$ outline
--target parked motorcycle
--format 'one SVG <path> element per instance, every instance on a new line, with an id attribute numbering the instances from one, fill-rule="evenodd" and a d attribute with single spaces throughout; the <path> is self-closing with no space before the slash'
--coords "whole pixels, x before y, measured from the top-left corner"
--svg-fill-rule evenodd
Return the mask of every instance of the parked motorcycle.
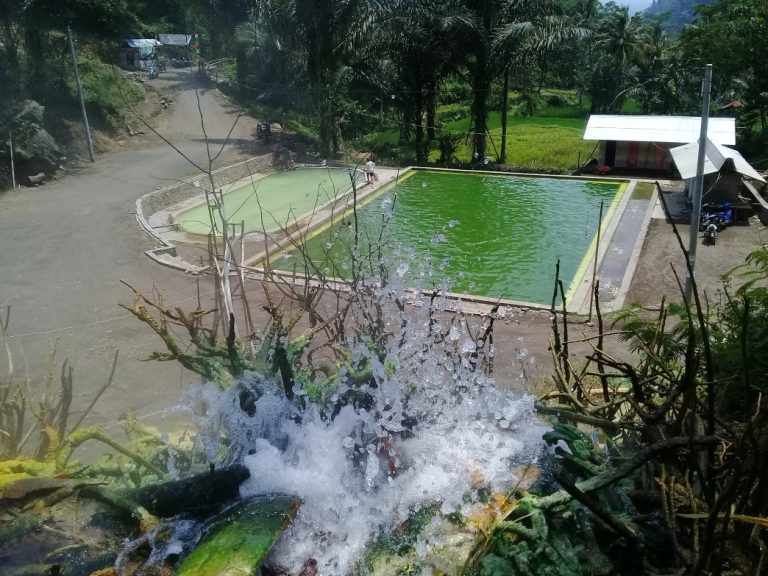
<path id="1" fill-rule="evenodd" d="M 705 242 L 708 242 L 715 246 L 718 235 L 718 224 L 714 221 L 710 221 L 706 226 L 704 233 L 704 238 Z"/>
<path id="2" fill-rule="evenodd" d="M 261 141 L 265 143 L 270 143 L 271 139 L 271 124 L 268 120 L 257 124 L 257 138 Z"/>

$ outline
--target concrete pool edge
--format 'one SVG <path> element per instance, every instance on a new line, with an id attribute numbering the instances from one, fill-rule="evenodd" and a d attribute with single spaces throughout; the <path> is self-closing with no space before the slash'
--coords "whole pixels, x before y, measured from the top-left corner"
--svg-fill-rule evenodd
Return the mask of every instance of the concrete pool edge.
<path id="1" fill-rule="evenodd" d="M 642 180 L 623 178 L 593 178 L 580 176 L 494 171 L 472 171 L 450 168 L 408 166 L 403 168 L 379 170 L 395 174 L 388 180 L 383 180 L 379 185 L 372 188 L 364 187 L 357 200 L 365 201 L 402 179 L 421 171 L 433 171 L 466 174 L 567 179 L 604 183 L 608 181 L 626 184 L 620 205 L 614 212 L 606 229 L 605 237 L 599 256 L 598 265 L 607 251 L 611 237 L 619 223 L 622 212 L 632 194 L 631 183 Z M 176 255 L 176 246 L 167 236 L 164 227 L 153 226 L 145 215 L 144 204 L 151 198 L 185 184 L 192 184 L 206 174 L 198 174 L 185 180 L 143 195 L 136 202 L 136 219 L 142 228 L 159 243 L 156 247 L 145 250 L 145 254 L 161 265 L 193 274 L 208 272 L 210 267 L 192 264 Z M 495 305 L 546 311 L 550 309 L 550 305 L 540 303 L 456 293 L 444 294 L 465 306 L 478 306 L 487 308 L 480 313 L 487 313 Z M 282 247 L 277 243 L 268 251 L 264 250 L 244 260 L 243 264 L 249 276 L 263 279 L 269 273 L 253 264 L 264 260 L 268 252 L 272 254 L 286 247 L 284 241 Z M 647 229 L 648 217 L 635 247 L 632 261 L 622 285 L 622 302 L 631 281 L 631 275 L 636 267 Z M 590 301 L 574 290 L 573 297 L 567 303 L 568 313 L 586 316 L 586 306 Z M 339 214 L 331 212 L 316 222 L 310 229 L 315 230 Z M 212 171 L 216 174 L 261 158 L 255 157 Z M 295 220 L 296 224 L 313 214 L 305 214 Z M 296 275 L 281 272 L 281 276 L 298 279 Z M 589 268 L 591 260 L 584 265 L 582 276 Z M 337 288 L 348 284 L 338 280 Z M 422 290 L 423 294 L 431 294 L 431 290 Z M 604 312 L 616 308 L 611 306 Z"/>
<path id="2" fill-rule="evenodd" d="M 605 272 L 606 261 L 610 252 L 618 250 L 614 244 L 617 240 L 618 232 L 622 225 L 629 225 L 624 220 L 628 215 L 628 206 L 634 199 L 634 193 L 638 185 L 642 183 L 648 183 L 653 184 L 653 190 L 644 209 L 640 223 L 635 235 L 631 242 L 629 255 L 621 269 L 621 278 L 620 285 L 614 290 L 615 296 L 607 301 L 604 294 L 600 301 L 600 307 L 602 312 L 613 312 L 623 307 L 625 299 L 631 285 L 646 238 L 655 207 L 658 202 L 658 185 L 652 180 L 638 178 L 632 180 L 625 193 L 621 203 L 611 221 L 604 239 L 601 235 L 601 247 L 598 254 L 593 254 L 593 258 L 589 259 L 579 287 L 575 290 L 572 302 L 577 314 L 590 316 L 594 286 L 589 270 L 594 269 L 595 257 L 597 258 L 597 272 L 596 279 L 602 293 L 607 289 L 602 276 Z"/>
<path id="3" fill-rule="evenodd" d="M 597 245 L 597 234 L 593 238 L 577 269 L 565 295 L 566 302 L 576 303 L 575 309 L 582 312 L 586 304 L 591 298 L 592 283 L 591 278 L 587 278 L 590 269 L 599 268 L 608 250 L 609 245 L 636 185 L 636 180 L 624 180 L 618 192 L 611 202 L 606 213 L 598 227 L 600 233 L 601 245 Z"/>
<path id="4" fill-rule="evenodd" d="M 580 176 L 494 171 L 483 171 L 446 168 L 408 166 L 396 177 L 358 198 L 358 203 L 362 205 L 420 171 L 482 176 L 508 176 L 526 178 L 545 178 L 603 183 L 607 181 L 619 184 L 619 188 L 611 202 L 600 224 L 602 242 L 597 255 L 595 252 L 597 237 L 593 238 L 570 283 L 565 298 L 568 312 L 579 315 L 586 315 L 586 305 L 590 303 L 591 293 L 589 289 L 585 295 L 583 286 L 588 271 L 596 256 L 599 268 L 628 203 L 631 198 L 638 179 L 624 178 L 592 178 Z M 504 305 L 544 310 L 551 310 L 551 305 L 538 302 L 499 298 L 462 293 L 446 292 L 445 296 L 466 302 L 485 304 L 497 303 Z M 270 261 L 279 257 L 290 248 L 285 245 L 277 245 L 275 249 L 263 251 L 256 256 L 247 260 L 245 264 L 260 273 L 266 274 L 265 269 L 252 266 L 256 261 L 262 261 L 266 258 Z M 304 239 L 306 241 L 321 233 L 334 223 L 333 215 L 343 219 L 352 211 L 348 209 L 338 214 L 332 214 L 307 229 Z M 272 269 L 271 274 L 285 274 L 306 279 L 303 275 Z M 336 284 L 348 284 L 345 280 L 333 277 L 332 282 Z M 603 310 L 610 311 L 613 307 L 607 307 Z M 425 293 L 432 293 L 428 290 L 421 290 Z"/>
<path id="5" fill-rule="evenodd" d="M 207 193 L 203 192 L 201 194 L 175 206 L 168 213 L 168 217 L 179 232 L 188 235 L 192 240 L 207 241 L 210 231 L 204 232 L 185 226 L 180 217 L 194 209 L 208 204 Z M 284 224 L 277 224 L 270 228 L 246 230 L 245 235 L 251 234 L 274 235 L 284 228 L 294 227 L 297 223 L 311 215 L 312 212 L 320 212 L 325 210 L 330 206 L 341 201 L 353 191 L 353 186 L 351 185 L 308 212 L 304 212 Z M 253 173 L 220 187 L 221 198 L 225 198 L 231 193 L 236 193 L 245 188 L 252 187 L 255 195 L 258 190 L 258 183 L 269 177 L 286 172 L 273 166 L 267 170 L 257 173 Z M 320 164 L 305 164 L 296 166 L 295 171 L 334 170 L 354 169 L 347 166 L 337 166 L 330 164 L 324 166 Z M 264 210 L 263 214 L 270 214 L 270 210 Z M 359 168 L 355 170 L 362 176 L 362 172 Z M 360 184 L 359 189 L 365 188 L 365 184 Z"/>
<path id="6" fill-rule="evenodd" d="M 157 208 L 149 214 L 147 208 L 156 198 L 161 198 L 169 194 L 173 191 L 188 186 L 198 190 L 198 186 L 193 184 L 208 175 L 205 173 L 199 173 L 189 177 L 140 196 L 135 202 L 135 217 L 139 226 L 157 242 L 157 246 L 144 251 L 149 258 L 161 265 L 196 275 L 206 271 L 208 267 L 192 264 L 177 256 L 176 245 L 167 236 L 170 225 L 154 225 L 150 220 L 157 214 L 163 211 L 163 208 Z M 218 168 L 209 173 L 214 176 L 245 166 L 248 172 L 259 169 L 260 164 L 266 165 L 269 160 L 269 155 L 251 157 L 239 162 Z M 249 167 L 250 163 L 254 164 L 253 168 Z M 176 205 L 176 201 L 169 206 Z"/>
<path id="7" fill-rule="evenodd" d="M 312 238 L 334 223 L 334 217 L 344 218 L 352 209 L 346 207 L 338 213 L 334 209 L 327 213 L 327 209 L 339 201 L 347 199 L 353 191 L 351 186 L 349 191 L 333 202 L 326 203 L 322 208 L 310 213 L 298 216 L 286 229 L 292 233 L 296 232 L 301 225 L 306 226 L 304 239 Z M 357 190 L 357 203 L 367 203 L 372 197 L 390 187 L 396 185 L 400 180 L 410 177 L 414 172 L 414 168 L 409 166 L 402 169 L 393 170 L 379 169 L 380 174 L 387 174 L 388 178 L 376 186 L 369 188 L 365 185 Z M 290 236 L 283 239 L 283 244 L 274 238 L 275 229 L 263 233 L 275 246 L 261 251 L 255 255 L 246 258 L 242 265 L 255 268 L 253 264 L 266 259 L 271 260 L 288 249 L 293 243 Z M 304 222 L 313 216 L 319 217 L 314 221 Z"/>

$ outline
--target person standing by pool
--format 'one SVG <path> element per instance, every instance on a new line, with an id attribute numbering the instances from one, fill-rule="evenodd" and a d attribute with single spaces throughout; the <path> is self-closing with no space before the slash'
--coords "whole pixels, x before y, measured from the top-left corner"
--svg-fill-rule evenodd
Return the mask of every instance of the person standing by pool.
<path id="1" fill-rule="evenodd" d="M 375 180 L 375 164 L 373 161 L 372 156 L 369 156 L 367 161 L 365 164 L 365 168 L 366 180 L 368 184 L 373 184 Z"/>

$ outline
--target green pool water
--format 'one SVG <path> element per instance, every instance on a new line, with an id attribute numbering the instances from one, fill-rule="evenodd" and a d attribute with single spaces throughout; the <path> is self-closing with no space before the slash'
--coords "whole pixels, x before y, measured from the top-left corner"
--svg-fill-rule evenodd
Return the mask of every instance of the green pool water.
<path id="1" fill-rule="evenodd" d="M 447 172 L 417 171 L 358 207 L 359 260 L 367 263 L 369 271 L 377 267 L 379 252 L 394 279 L 400 278 L 410 287 L 429 289 L 447 287 L 453 292 L 547 304 L 551 301 L 556 262 L 561 261 L 560 276 L 567 291 L 580 267 L 597 231 L 601 200 L 605 201 L 603 213 L 605 222 L 626 184 L 612 182 Z M 307 251 L 316 267 L 332 277 L 350 278 L 354 232 L 351 216 L 316 233 L 307 243 Z M 279 257 L 271 263 L 275 269 L 304 271 L 303 261 L 297 252 Z"/>
<path id="2" fill-rule="evenodd" d="M 345 168 L 329 168 L 301 168 L 291 171 L 279 172 L 254 181 L 224 194 L 224 204 L 228 221 L 238 223 L 244 220 L 246 232 L 261 231 L 265 228 L 269 230 L 310 212 L 314 209 L 343 194 L 351 188 L 350 171 Z M 174 220 L 185 231 L 196 234 L 207 235 L 211 229 L 208 206 L 204 203 L 175 215 Z M 362 174 L 356 175 L 358 181 L 362 181 Z"/>

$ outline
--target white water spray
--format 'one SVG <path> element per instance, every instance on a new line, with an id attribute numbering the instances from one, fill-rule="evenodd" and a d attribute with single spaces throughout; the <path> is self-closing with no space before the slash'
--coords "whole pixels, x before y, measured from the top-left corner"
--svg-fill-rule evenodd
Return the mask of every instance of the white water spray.
<path id="1" fill-rule="evenodd" d="M 534 463 L 543 444 L 541 437 L 546 428 L 533 413 L 533 397 L 500 389 L 475 366 L 479 358 L 494 355 L 482 340 L 472 338 L 466 320 L 453 321 L 435 314 L 435 310 L 450 305 L 439 298 L 416 303 L 414 317 L 397 310 L 387 325 L 401 327 L 393 340 L 399 344 L 383 363 L 371 358 L 370 350 L 361 344 L 352 349 L 353 363 L 365 357 L 373 367 L 373 379 L 359 386 L 343 381 L 331 402 L 337 409 L 323 412 L 313 404 L 301 413 L 294 402 L 287 400 L 277 385 L 254 374 L 226 393 L 210 385 L 197 390 L 208 409 L 201 429 L 208 431 L 205 445 L 213 461 L 220 449 L 218 439 L 226 433 L 232 450 L 243 455 L 252 477 L 241 486 L 241 496 L 278 492 L 299 497 L 303 501 L 297 517 L 270 554 L 269 564 L 283 566 L 296 575 L 307 560 L 316 559 L 319 576 L 339 576 L 349 573 L 375 536 L 398 525 L 424 506 L 438 504 L 444 514 L 460 511 L 469 504 L 479 484 L 500 492 L 519 482 L 516 471 L 524 464 Z M 257 397 L 253 417 L 240 410 L 239 396 L 244 391 Z M 366 401 L 341 401 L 351 389 Z M 423 554 L 429 544 L 420 540 L 419 547 Z"/>

